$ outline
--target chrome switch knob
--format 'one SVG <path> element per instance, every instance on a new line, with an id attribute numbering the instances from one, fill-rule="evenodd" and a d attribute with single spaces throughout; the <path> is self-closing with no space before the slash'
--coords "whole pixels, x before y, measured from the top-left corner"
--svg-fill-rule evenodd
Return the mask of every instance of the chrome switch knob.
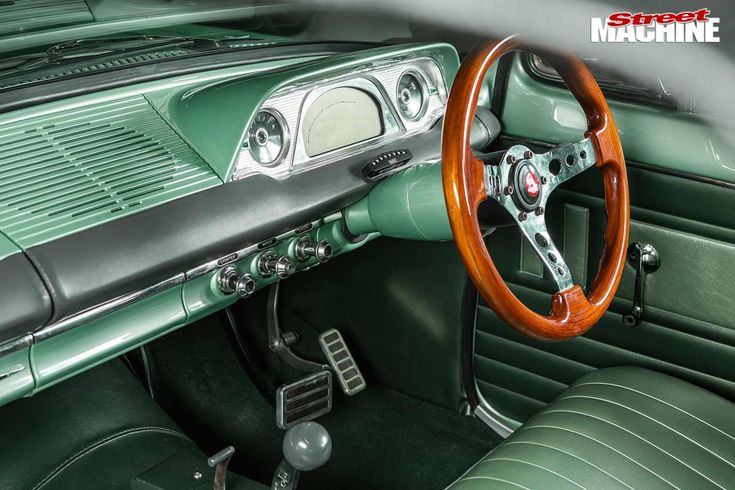
<path id="1" fill-rule="evenodd" d="M 333 248 L 329 241 L 325 239 L 314 244 L 312 238 L 308 236 L 304 236 L 297 242 L 295 249 L 296 256 L 299 261 L 305 261 L 314 256 L 321 264 L 327 261 L 333 256 Z"/>
<path id="2" fill-rule="evenodd" d="M 219 288 L 222 293 L 227 294 L 231 294 L 235 292 L 239 277 L 239 272 L 237 268 L 233 266 L 227 266 L 220 271 L 217 279 L 217 283 Z"/>
<path id="3" fill-rule="evenodd" d="M 221 292 L 228 295 L 234 293 L 242 298 L 246 298 L 252 295 L 256 287 L 255 281 L 252 275 L 247 273 L 240 275 L 238 269 L 234 266 L 227 266 L 219 272 L 217 279 L 218 288 Z"/>
<path id="4" fill-rule="evenodd" d="M 275 274 L 282 279 L 286 278 L 293 274 L 296 270 L 295 266 L 290 258 L 286 256 L 279 256 L 276 252 L 271 250 L 263 253 L 258 261 L 258 270 L 263 277 L 268 277 Z"/>
<path id="5" fill-rule="evenodd" d="M 247 273 L 240 276 L 236 284 L 235 291 L 241 298 L 246 298 L 250 296 L 254 293 L 256 286 L 255 280 L 251 274 Z"/>

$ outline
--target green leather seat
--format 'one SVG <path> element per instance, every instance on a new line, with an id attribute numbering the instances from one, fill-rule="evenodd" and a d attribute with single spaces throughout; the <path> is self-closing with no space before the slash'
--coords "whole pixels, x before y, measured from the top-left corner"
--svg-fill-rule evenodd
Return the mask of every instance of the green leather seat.
<path id="1" fill-rule="evenodd" d="M 70 489 L 131 489 L 131 479 L 162 463 L 182 460 L 201 466 L 201 472 L 212 473 L 206 464 L 206 457 L 151 398 L 132 374 L 120 361 L 116 360 L 93 369 L 27 399 L 22 399 L 0 408 L 0 489 L 39 490 Z M 239 477 L 236 488 L 268 488 Z M 191 481 L 195 469 L 185 465 L 172 471 L 182 470 L 181 478 Z"/>
<path id="2" fill-rule="evenodd" d="M 581 378 L 564 393 L 515 432 L 451 486 L 451 490 L 511 488 L 546 489 L 604 489 L 627 488 L 641 489 L 676 488 L 686 489 L 735 488 L 735 405 L 714 394 L 676 378 L 640 368 L 625 367 L 599 370 Z"/>

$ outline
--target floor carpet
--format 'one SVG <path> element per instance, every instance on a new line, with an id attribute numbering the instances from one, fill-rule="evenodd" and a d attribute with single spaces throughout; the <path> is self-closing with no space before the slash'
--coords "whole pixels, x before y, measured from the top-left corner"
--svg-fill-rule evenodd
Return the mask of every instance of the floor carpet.
<path id="1" fill-rule="evenodd" d="M 371 385 L 355 397 L 335 396 L 333 411 L 317 420 L 329 430 L 333 441 L 333 454 L 329 462 L 318 470 L 303 474 L 299 487 L 304 490 L 337 488 L 421 490 L 440 489 L 446 487 L 499 442 L 499 437 L 477 419 L 461 415 L 380 386 Z M 210 317 L 157 341 L 152 345 L 156 398 L 180 426 L 205 450 L 212 453 L 231 443 L 238 451 L 231 464 L 231 470 L 269 485 L 274 469 L 281 458 L 282 431 L 275 426 L 274 409 L 255 387 L 233 353 L 222 325 L 216 317 Z"/>

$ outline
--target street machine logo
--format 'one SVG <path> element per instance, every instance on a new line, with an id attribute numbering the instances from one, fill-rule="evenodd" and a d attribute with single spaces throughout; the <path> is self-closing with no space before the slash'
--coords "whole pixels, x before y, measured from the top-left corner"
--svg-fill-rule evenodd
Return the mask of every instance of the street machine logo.
<path id="1" fill-rule="evenodd" d="M 605 19 L 598 17 L 591 18 L 591 42 L 596 43 L 648 42 L 666 43 L 720 42 L 718 32 L 720 18 L 710 17 L 711 11 L 705 8 L 694 11 L 684 11 L 677 13 L 668 12 L 664 13 L 646 13 L 616 12 L 611 14 Z"/>

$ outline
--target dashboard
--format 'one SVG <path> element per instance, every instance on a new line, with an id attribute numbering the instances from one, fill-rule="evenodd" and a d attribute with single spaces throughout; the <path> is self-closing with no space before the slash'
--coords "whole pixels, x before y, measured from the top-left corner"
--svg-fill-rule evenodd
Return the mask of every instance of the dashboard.
<path id="1" fill-rule="evenodd" d="M 229 305 L 291 275 L 312 269 L 334 256 L 350 252 L 370 241 L 375 235 L 352 236 L 344 225 L 343 210 L 367 196 L 375 182 L 364 174 L 365 167 L 386 155 L 410 155 L 400 167 L 439 161 L 441 119 L 459 59 L 454 48 L 445 44 L 417 44 L 403 46 L 332 48 L 289 47 L 289 57 L 278 56 L 279 46 L 266 47 L 261 61 L 101 91 L 0 114 L 0 274 L 0 300 L 5 306 L 0 322 L 0 404 L 36 392 Z"/>

